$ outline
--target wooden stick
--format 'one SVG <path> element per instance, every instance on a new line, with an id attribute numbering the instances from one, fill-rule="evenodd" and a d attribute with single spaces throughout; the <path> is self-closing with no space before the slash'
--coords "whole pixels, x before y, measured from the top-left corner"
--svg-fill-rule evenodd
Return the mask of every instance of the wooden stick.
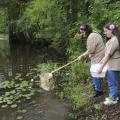
<path id="1" fill-rule="evenodd" d="M 62 69 L 75 62 L 79 59 L 78 58 L 62 66 L 51 72 L 53 75 L 53 73 L 58 71 Z"/>

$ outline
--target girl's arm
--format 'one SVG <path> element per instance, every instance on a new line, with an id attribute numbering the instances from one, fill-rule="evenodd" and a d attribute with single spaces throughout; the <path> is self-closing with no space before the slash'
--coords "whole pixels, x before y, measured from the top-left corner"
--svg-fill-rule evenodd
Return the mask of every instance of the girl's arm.
<path id="1" fill-rule="evenodd" d="M 104 57 L 100 62 L 101 66 L 98 70 L 98 73 L 101 73 L 104 67 L 107 63 L 110 58 L 110 55 L 108 54 L 104 56 Z"/>
<path id="2" fill-rule="evenodd" d="M 83 58 L 87 57 L 89 55 L 89 51 L 87 49 L 87 51 L 83 53 L 83 54 L 78 57 L 79 61 L 80 60 Z"/>

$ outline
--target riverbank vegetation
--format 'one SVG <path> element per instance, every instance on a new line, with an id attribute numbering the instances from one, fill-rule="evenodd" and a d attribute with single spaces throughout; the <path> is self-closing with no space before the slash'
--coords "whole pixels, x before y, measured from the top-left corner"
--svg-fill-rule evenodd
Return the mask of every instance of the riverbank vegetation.
<path id="1" fill-rule="evenodd" d="M 7 27 L 9 33 L 10 41 L 25 42 L 34 45 L 39 45 L 41 50 L 44 47 L 50 48 L 54 48 L 58 53 L 62 52 L 68 57 L 68 61 L 75 59 L 79 54 L 85 51 L 85 41 L 80 37 L 79 32 L 79 25 L 82 23 L 86 23 L 91 25 L 94 29 L 103 34 L 102 29 L 104 24 L 109 22 L 113 22 L 120 26 L 120 6 L 119 8 L 120 1 L 118 0 L 77 0 L 24 0 L 26 1 L 18 0 L 7 2 L 5 3 L 3 2 L 0 4 L 5 6 L 0 9 L 0 32 L 5 32 Z M 65 77 L 61 76 L 62 81 L 56 81 L 57 87 L 61 90 L 56 93 L 62 100 L 67 99 L 71 99 L 73 107 L 72 112 L 75 114 L 70 114 L 71 118 L 75 119 L 79 119 L 80 115 L 83 115 L 85 120 L 89 119 L 94 120 L 93 116 L 99 119 L 101 116 L 107 120 L 107 117 L 100 115 L 101 110 L 104 110 L 100 103 L 92 106 L 94 108 L 93 113 L 90 117 L 89 115 L 84 116 L 86 114 L 81 113 L 81 110 L 85 109 L 87 105 L 90 106 L 91 104 L 91 94 L 92 88 L 90 75 L 88 71 L 89 64 L 88 60 L 80 61 L 70 66 L 65 70 L 64 76 Z M 21 91 L 24 90 L 23 87 L 25 88 L 25 92 L 27 92 L 26 90 L 29 84 L 29 82 L 22 81 L 22 83 L 20 79 L 19 84 L 16 83 L 16 88 L 20 96 L 23 96 L 23 92 L 21 95 Z M 11 93 L 5 93 L 5 101 L 1 95 L 0 99 L 3 104 L 4 102 L 11 105 L 11 101 L 7 97 L 12 95 L 13 98 L 13 93 L 16 93 L 16 91 L 11 91 Z M 29 98 L 34 92 L 28 94 L 23 97 Z M 7 86 L 10 84 L 6 81 L 4 84 Z M 13 88 L 14 83 L 10 83 Z M 8 105 L 4 104 L 6 105 L 2 107 L 6 107 Z M 46 67 L 49 69 L 50 66 Z M 60 74 L 64 73 L 60 72 Z"/>
<path id="2" fill-rule="evenodd" d="M 0 33 L 4 33 L 8 32 L 7 26 L 6 15 L 6 10 L 5 10 L 2 8 L 0 8 Z"/>

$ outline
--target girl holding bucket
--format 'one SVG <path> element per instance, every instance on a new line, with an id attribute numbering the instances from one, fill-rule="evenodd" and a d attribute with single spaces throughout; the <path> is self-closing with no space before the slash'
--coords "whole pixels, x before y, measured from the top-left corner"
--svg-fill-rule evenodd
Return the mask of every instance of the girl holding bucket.
<path id="1" fill-rule="evenodd" d="M 86 52 L 85 52 L 77 58 L 79 59 L 79 60 L 88 56 L 90 57 L 91 61 L 91 65 L 97 64 L 101 61 L 104 56 L 104 43 L 102 38 L 100 34 L 92 30 L 92 29 L 89 25 L 83 24 L 81 25 L 80 26 L 80 30 L 81 36 L 87 38 L 87 48 Z M 101 85 L 101 79 L 100 77 L 92 76 L 93 78 L 93 83 L 95 90 L 93 96 L 94 97 L 95 97 L 99 96 L 103 94 L 103 91 Z"/>
<path id="2" fill-rule="evenodd" d="M 104 32 L 107 37 L 108 41 L 107 41 L 105 49 L 105 54 L 104 58 L 100 61 L 101 66 L 98 70 L 99 74 L 107 63 L 108 70 L 107 73 L 107 79 L 109 90 L 109 97 L 105 99 L 104 104 L 107 105 L 116 104 L 118 99 L 119 99 L 118 96 L 118 76 L 120 69 L 120 32 L 118 30 L 117 26 L 115 24 L 109 23 L 104 26 Z"/>

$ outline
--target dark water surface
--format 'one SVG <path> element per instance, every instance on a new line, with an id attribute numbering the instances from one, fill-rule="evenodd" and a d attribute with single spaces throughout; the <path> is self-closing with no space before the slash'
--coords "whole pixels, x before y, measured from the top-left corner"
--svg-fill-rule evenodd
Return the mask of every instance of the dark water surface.
<path id="1" fill-rule="evenodd" d="M 61 55 L 57 54 L 56 53 L 54 50 L 49 51 L 49 53 L 45 51 L 48 49 L 40 49 L 39 47 L 31 46 L 33 45 L 17 44 L 9 44 L 9 40 L 7 36 L 8 35 L 0 35 L 0 82 L 4 81 L 19 72 L 20 73 L 28 73 L 30 69 L 34 68 L 37 64 L 44 63 L 44 62 L 48 63 L 52 61 L 55 62 L 59 61 L 63 61 L 64 59 Z M 4 108 L 0 108 L 0 120 L 15 120 L 19 119 L 26 120 L 67 120 L 68 114 L 68 110 L 69 106 L 67 103 L 63 102 L 62 102 L 57 98 L 56 98 L 52 92 L 48 92 L 42 91 L 40 93 L 31 100 L 23 103 L 18 107 L 24 108 L 28 111 L 22 115 L 23 117 L 24 118 L 19 118 L 22 116 L 18 114 L 17 109 Z M 3 87 L 1 86 L 0 86 L 1 89 Z"/>

